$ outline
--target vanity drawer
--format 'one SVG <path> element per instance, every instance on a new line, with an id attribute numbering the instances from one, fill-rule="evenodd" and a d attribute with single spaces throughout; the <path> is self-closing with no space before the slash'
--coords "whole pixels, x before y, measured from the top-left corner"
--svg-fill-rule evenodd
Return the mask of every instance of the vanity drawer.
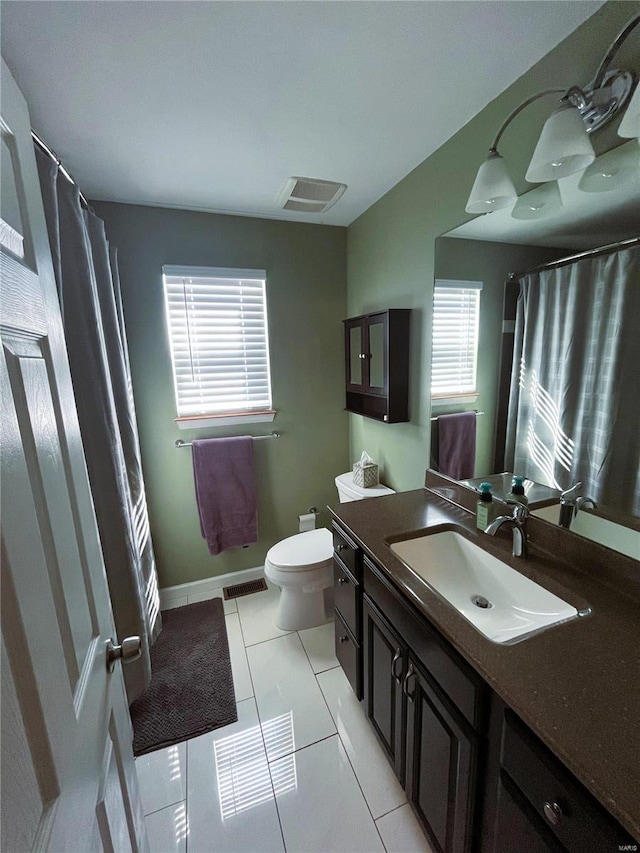
<path id="1" fill-rule="evenodd" d="M 592 796 L 512 712 L 506 710 L 504 721 L 501 758 L 502 766 L 540 818 L 541 822 L 549 828 L 569 853 L 582 853 L 621 849 L 620 845 L 634 844 L 633 839 L 627 834 Z"/>
<path id="2" fill-rule="evenodd" d="M 362 659 L 360 646 L 353 636 L 338 612 L 335 612 L 335 648 L 336 656 L 359 701 L 362 697 Z"/>
<path id="3" fill-rule="evenodd" d="M 413 610 L 395 590 L 382 571 L 365 555 L 363 561 L 363 589 L 385 615 L 389 621 L 400 634 L 429 675 L 438 685 L 464 717 L 478 730 L 483 729 L 488 687 L 467 663 L 442 639 L 427 619 Z"/>
<path id="4" fill-rule="evenodd" d="M 336 608 L 358 642 L 361 636 L 360 619 L 360 584 L 342 563 L 339 557 L 334 556 L 333 564 L 334 568 L 334 604 Z"/>
<path id="5" fill-rule="evenodd" d="M 357 581 L 361 580 L 361 571 L 360 552 L 357 546 L 342 529 L 337 526 L 334 521 L 332 527 L 334 552 L 341 560 Z"/>

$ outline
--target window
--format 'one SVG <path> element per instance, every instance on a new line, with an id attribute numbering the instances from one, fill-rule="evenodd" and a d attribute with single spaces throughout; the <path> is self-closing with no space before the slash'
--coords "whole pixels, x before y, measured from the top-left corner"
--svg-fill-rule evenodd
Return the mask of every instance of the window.
<path id="1" fill-rule="evenodd" d="M 226 423 L 273 419 L 269 357 L 266 299 L 266 273 L 262 270 L 245 270 L 163 266 L 163 277 L 178 419 L 188 419 L 189 428 L 206 424 L 208 419 L 216 418 L 216 423 Z"/>
<path id="2" fill-rule="evenodd" d="M 431 394 L 433 398 L 476 396 L 476 377 L 479 323 L 479 307 L 482 282 L 442 280 L 436 280 L 434 294 L 432 368 Z"/>

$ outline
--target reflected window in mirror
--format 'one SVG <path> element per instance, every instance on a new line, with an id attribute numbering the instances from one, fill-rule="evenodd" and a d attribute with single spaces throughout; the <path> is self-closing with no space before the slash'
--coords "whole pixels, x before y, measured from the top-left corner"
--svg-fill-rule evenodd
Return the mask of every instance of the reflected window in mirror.
<path id="1" fill-rule="evenodd" d="M 479 335 L 480 297 L 483 283 L 479 281 L 463 281 L 438 279 L 435 283 L 433 313 L 432 373 L 431 388 L 432 399 L 442 401 L 452 398 L 468 397 L 473 398 L 477 395 L 477 370 Z"/>

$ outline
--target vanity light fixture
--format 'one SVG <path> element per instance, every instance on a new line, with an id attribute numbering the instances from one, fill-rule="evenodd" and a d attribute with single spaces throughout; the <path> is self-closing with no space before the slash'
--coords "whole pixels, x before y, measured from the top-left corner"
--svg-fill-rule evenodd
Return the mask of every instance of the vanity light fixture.
<path id="1" fill-rule="evenodd" d="M 489 151 L 488 159 L 480 166 L 465 209 L 468 213 L 477 214 L 489 212 L 510 206 L 517 200 L 517 193 L 497 148 L 501 137 L 516 116 L 532 103 L 551 94 L 561 94 L 560 104 L 546 121 L 526 174 L 527 182 L 540 183 L 558 179 L 583 170 L 595 160 L 595 154 L 588 135 L 608 123 L 628 102 L 635 85 L 636 90 L 619 130 L 621 136 L 640 136 L 640 86 L 636 86 L 638 76 L 633 72 L 610 69 L 613 58 L 630 33 L 640 22 L 639 13 L 623 29 L 607 51 L 592 82 L 585 87 L 572 86 L 568 89 L 549 89 L 535 94 L 516 107 L 502 124 Z"/>
<path id="2" fill-rule="evenodd" d="M 640 143 L 640 85 L 637 85 L 635 91 L 619 127 L 618 133 L 621 137 L 628 138 L 637 137 Z"/>

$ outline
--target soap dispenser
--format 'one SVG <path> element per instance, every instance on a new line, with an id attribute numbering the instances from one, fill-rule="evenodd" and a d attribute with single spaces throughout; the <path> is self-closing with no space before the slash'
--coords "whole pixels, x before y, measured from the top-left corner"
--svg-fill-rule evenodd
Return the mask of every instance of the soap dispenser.
<path id="1" fill-rule="evenodd" d="M 511 491 L 506 496 L 507 501 L 528 505 L 528 499 L 526 496 L 523 483 L 525 478 L 520 476 L 513 476 Z"/>
<path id="2" fill-rule="evenodd" d="M 479 499 L 477 503 L 477 528 L 484 532 L 495 518 L 497 514 L 496 508 L 491 491 L 492 487 L 490 483 L 484 482 L 479 485 Z"/>

